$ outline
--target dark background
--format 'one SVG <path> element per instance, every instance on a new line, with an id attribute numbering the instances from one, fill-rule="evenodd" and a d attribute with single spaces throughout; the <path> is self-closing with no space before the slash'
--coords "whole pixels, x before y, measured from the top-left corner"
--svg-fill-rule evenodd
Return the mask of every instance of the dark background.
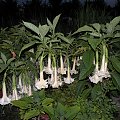
<path id="1" fill-rule="evenodd" d="M 40 24 L 45 24 L 46 22 L 46 18 L 49 18 L 51 21 L 57 15 L 61 13 L 61 17 L 60 21 L 61 27 L 66 26 L 66 27 L 63 32 L 68 32 L 72 31 L 85 24 L 96 23 L 94 22 L 104 23 L 109 21 L 115 17 L 120 15 L 120 0 L 117 0 L 116 5 L 112 7 L 112 2 L 108 3 L 107 3 L 103 0 L 92 0 L 94 1 L 86 0 L 83 5 L 83 0 L 79 1 L 81 0 L 71 0 L 71 2 L 62 2 L 62 0 L 49 0 L 49 2 L 43 2 L 44 0 L 30 0 L 23 3 L 21 0 L 21 4 L 18 4 L 17 0 L 0 0 L 0 27 L 8 27 L 23 23 L 22 22 L 22 20 L 31 22 L 35 24 L 42 23 Z M 109 5 L 107 4 L 111 4 L 111 6 Z"/>

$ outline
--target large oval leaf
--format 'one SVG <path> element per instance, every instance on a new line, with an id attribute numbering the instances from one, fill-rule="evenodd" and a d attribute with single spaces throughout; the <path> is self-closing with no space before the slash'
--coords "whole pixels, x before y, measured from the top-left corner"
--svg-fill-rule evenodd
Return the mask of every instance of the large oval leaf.
<path id="1" fill-rule="evenodd" d="M 92 48 L 95 50 L 99 44 L 100 44 L 102 40 L 98 38 L 98 39 L 93 38 L 89 38 L 88 41 Z"/>
<path id="2" fill-rule="evenodd" d="M 110 59 L 115 70 L 120 73 L 120 61 L 115 57 L 113 57 Z"/>
<path id="3" fill-rule="evenodd" d="M 81 27 L 76 31 L 71 35 L 74 35 L 81 32 L 94 32 L 94 29 L 91 27 L 86 25 L 82 27 Z"/>
<path id="4" fill-rule="evenodd" d="M 28 28 L 34 32 L 39 35 L 39 31 L 38 26 L 37 28 L 34 24 L 27 22 L 23 22 L 24 25 Z"/>
<path id="5" fill-rule="evenodd" d="M 39 110 L 33 109 L 34 110 L 27 111 L 24 116 L 24 120 L 29 120 L 29 119 L 39 115 L 40 114 Z"/>
<path id="6" fill-rule="evenodd" d="M 26 50 L 26 49 L 31 47 L 37 43 L 40 43 L 36 41 L 33 41 L 23 46 L 19 54 L 19 57 L 21 55 L 22 51 Z"/>
<path id="7" fill-rule="evenodd" d="M 120 74 L 114 71 L 114 72 L 111 73 L 112 79 L 113 82 L 116 87 L 120 90 Z"/>
<path id="8" fill-rule="evenodd" d="M 94 56 L 94 52 L 90 50 L 88 51 L 86 51 L 83 55 L 83 60 L 82 58 L 83 61 L 81 65 L 80 66 L 80 72 L 79 79 L 82 80 L 89 76 L 92 72 L 94 68 L 93 62 Z"/>

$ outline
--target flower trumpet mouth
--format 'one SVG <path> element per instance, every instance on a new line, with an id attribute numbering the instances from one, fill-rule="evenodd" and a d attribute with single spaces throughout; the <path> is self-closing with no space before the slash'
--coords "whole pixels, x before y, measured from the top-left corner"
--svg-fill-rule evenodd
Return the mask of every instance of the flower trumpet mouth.
<path id="1" fill-rule="evenodd" d="M 11 99 L 7 97 L 6 89 L 6 85 L 4 80 L 3 85 L 3 90 L 2 88 L 3 95 L 1 99 L 0 97 L 0 104 L 3 105 L 9 104 L 11 101 Z"/>

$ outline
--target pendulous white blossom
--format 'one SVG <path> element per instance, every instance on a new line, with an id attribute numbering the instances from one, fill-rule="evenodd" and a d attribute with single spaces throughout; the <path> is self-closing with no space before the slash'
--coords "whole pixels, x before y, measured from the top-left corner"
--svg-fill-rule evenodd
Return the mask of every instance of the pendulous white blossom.
<path id="1" fill-rule="evenodd" d="M 43 75 L 43 71 L 41 71 L 40 74 L 40 80 L 35 83 L 35 87 L 39 90 L 41 90 L 43 88 L 48 88 L 48 83 L 45 79 L 44 81 Z"/>
<path id="2" fill-rule="evenodd" d="M 75 69 L 76 61 L 76 56 L 73 61 L 73 66 L 71 72 L 70 70 L 71 76 L 73 74 L 77 74 L 79 72 Z"/>
<path id="3" fill-rule="evenodd" d="M 3 94 L 2 98 L 0 98 L 0 104 L 3 105 L 9 104 L 11 101 L 11 99 L 7 97 L 6 88 L 5 80 L 2 85 L 3 86 L 2 90 Z"/>
<path id="4" fill-rule="evenodd" d="M 58 68 L 58 73 L 62 74 L 62 75 L 66 74 L 66 70 L 68 69 L 64 68 L 64 64 L 62 55 L 60 55 L 60 68 Z"/>

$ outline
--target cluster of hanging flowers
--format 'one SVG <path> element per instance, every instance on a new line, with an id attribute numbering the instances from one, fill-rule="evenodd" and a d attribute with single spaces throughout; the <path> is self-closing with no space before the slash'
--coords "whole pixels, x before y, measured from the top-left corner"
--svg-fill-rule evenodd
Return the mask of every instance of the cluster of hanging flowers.
<path id="1" fill-rule="evenodd" d="M 104 78 L 105 79 L 111 77 L 107 67 L 108 63 L 108 50 L 104 42 L 103 44 L 102 48 L 103 47 L 102 59 L 101 62 L 100 60 L 101 64 L 99 69 L 99 57 L 98 50 L 96 50 L 96 54 L 95 65 L 95 69 L 92 77 L 91 75 L 89 78 L 90 81 L 96 84 L 99 82 L 102 82 Z"/>
<path id="2" fill-rule="evenodd" d="M 3 95 L 1 99 L 0 97 L 0 103 L 1 105 L 5 105 L 11 103 L 11 101 L 18 100 L 25 96 L 31 96 L 33 91 L 35 91 L 50 87 L 54 88 L 58 88 L 64 84 L 62 83 L 68 84 L 72 84 L 70 83 L 74 82 L 74 78 L 71 77 L 73 76 L 71 75 L 79 73 L 75 69 L 76 64 L 77 66 L 76 58 L 75 56 L 73 63 L 72 62 L 73 66 L 70 66 L 69 59 L 68 57 L 66 61 L 65 60 L 62 54 L 60 54 L 60 58 L 59 61 L 60 65 L 57 64 L 56 56 L 54 55 L 48 54 L 48 57 L 45 58 L 45 60 L 44 59 L 43 55 L 42 54 L 39 60 L 39 72 L 37 77 L 37 75 L 32 78 L 31 79 L 34 81 L 30 81 L 30 78 L 31 77 L 29 73 L 24 71 L 23 73 L 20 73 L 17 77 L 14 71 L 11 78 L 12 80 L 12 86 L 11 88 L 7 87 L 6 89 L 6 85 L 7 86 L 5 83 L 6 77 L 6 71 L 5 73 L 3 81 L 3 88 L 2 86 Z M 44 66 L 44 62 L 46 60 L 47 60 L 47 66 Z M 46 80 L 45 76 L 46 74 L 47 78 Z M 64 74 L 67 77 L 63 77 Z M 7 88 L 10 93 L 6 90 Z M 10 89 L 12 88 L 12 90 L 10 90 L 8 89 Z M 11 95 L 6 95 L 9 94 Z M 30 59 L 31 61 L 31 58 Z M 68 67 L 65 67 L 66 66 Z"/>
<path id="3" fill-rule="evenodd" d="M 64 60 L 62 54 L 60 54 L 60 66 L 57 67 L 57 64 L 55 55 L 53 55 L 49 54 L 48 57 L 47 67 L 45 67 L 47 66 L 43 67 L 43 56 L 41 56 L 40 61 L 40 65 L 39 63 L 40 69 L 40 75 L 39 79 L 35 82 L 35 87 L 39 90 L 41 90 L 43 88 L 48 88 L 48 86 L 51 86 L 53 88 L 59 88 L 57 87 L 62 86 L 63 83 L 70 84 L 73 82 L 74 82 L 74 78 L 71 77 L 72 74 L 77 74 L 77 71 L 75 69 L 75 65 L 78 63 L 73 62 L 73 67 L 71 70 L 70 67 L 69 62 L 69 58 L 67 58 L 67 68 L 65 67 Z M 44 79 L 44 74 L 42 73 L 46 73 L 48 76 L 48 78 L 46 79 Z M 68 77 L 64 77 L 63 79 L 63 75 L 65 75 Z M 75 72 L 73 72 L 73 69 L 74 69 Z M 74 61 L 76 61 L 75 59 Z"/>

